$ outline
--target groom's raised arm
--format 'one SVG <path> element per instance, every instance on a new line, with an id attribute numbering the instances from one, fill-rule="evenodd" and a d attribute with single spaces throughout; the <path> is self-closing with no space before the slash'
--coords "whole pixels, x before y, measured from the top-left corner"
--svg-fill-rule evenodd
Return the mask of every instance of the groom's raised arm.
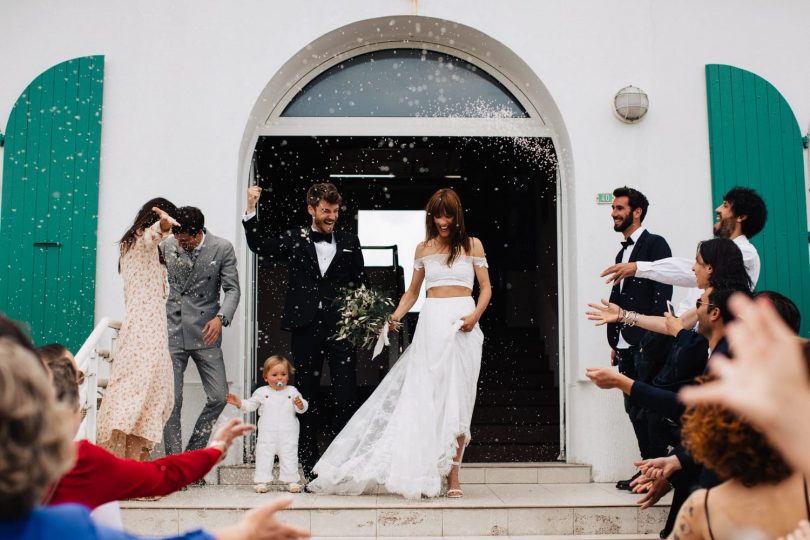
<path id="1" fill-rule="evenodd" d="M 288 234 L 282 233 L 263 234 L 259 226 L 259 222 L 257 214 L 257 204 L 263 190 L 258 186 L 251 186 L 247 192 L 247 204 L 245 216 L 243 218 L 243 224 L 246 239 L 249 249 L 260 256 L 271 256 L 288 254 L 291 237 Z"/>

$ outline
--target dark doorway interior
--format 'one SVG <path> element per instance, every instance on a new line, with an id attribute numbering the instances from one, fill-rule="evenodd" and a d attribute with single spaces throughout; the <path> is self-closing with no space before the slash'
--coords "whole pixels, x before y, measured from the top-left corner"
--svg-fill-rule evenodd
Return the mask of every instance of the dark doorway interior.
<path id="1" fill-rule="evenodd" d="M 346 203 L 337 227 L 357 233 L 359 212 L 371 210 L 421 210 L 435 189 L 450 186 L 459 193 L 464 204 L 468 231 L 481 239 L 487 252 L 494 297 L 480 324 L 486 337 L 472 431 L 473 439 L 464 457 L 467 462 L 519 462 L 556 460 L 559 454 L 559 432 L 556 173 L 556 159 L 549 139 L 421 137 L 261 137 L 254 153 L 255 177 L 265 191 L 259 206 L 261 226 L 273 231 L 307 226 L 309 218 L 304 205 L 304 193 L 314 181 L 331 181 L 337 185 Z M 278 327 L 287 283 L 283 261 L 257 269 L 257 359 L 289 350 L 289 335 Z M 385 362 L 371 362 L 368 354 L 359 354 L 361 396 L 368 396 L 385 371 Z M 259 369 L 254 366 L 254 384 L 260 383 Z M 400 259 L 412 259 L 413 253 L 400 253 Z M 324 377 L 323 392 L 328 393 L 328 377 Z"/>

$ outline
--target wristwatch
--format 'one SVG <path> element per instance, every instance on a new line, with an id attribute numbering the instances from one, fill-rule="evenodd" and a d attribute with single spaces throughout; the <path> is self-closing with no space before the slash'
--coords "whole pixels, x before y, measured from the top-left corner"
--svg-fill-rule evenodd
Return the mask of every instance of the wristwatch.
<path id="1" fill-rule="evenodd" d="M 223 314 L 219 312 L 216 316 L 221 320 L 222 325 L 226 327 L 229 326 L 230 322 L 227 317 Z"/>

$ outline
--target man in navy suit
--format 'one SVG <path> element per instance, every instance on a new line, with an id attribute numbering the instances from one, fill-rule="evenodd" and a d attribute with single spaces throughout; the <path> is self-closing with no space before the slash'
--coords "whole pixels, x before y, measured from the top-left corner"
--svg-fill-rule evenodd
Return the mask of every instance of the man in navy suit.
<path id="1" fill-rule="evenodd" d="M 614 230 L 623 234 L 622 246 L 615 259 L 616 263 L 643 261 L 653 261 L 671 256 L 671 250 L 664 238 L 650 233 L 642 226 L 649 204 L 647 199 L 640 191 L 627 187 L 614 189 L 611 217 L 614 221 Z M 633 325 L 633 321 L 626 321 L 630 324 L 609 324 L 607 330 L 608 341 L 612 350 L 611 355 L 612 365 L 618 365 L 619 372 L 632 379 L 649 382 L 652 367 L 642 354 L 640 343 L 645 331 Z M 611 291 L 610 302 L 620 305 L 624 309 L 646 315 L 662 315 L 666 309 L 666 302 L 671 299 L 673 287 L 647 279 L 631 277 L 615 284 Z M 635 432 L 642 459 L 659 457 L 650 436 L 647 417 L 643 409 L 632 405 L 625 395 L 625 409 L 629 416 Z M 628 489 L 631 479 L 617 483 L 617 489 Z"/>
<path id="2" fill-rule="evenodd" d="M 291 351 L 297 374 L 296 387 L 309 401 L 309 413 L 301 417 L 299 455 L 307 482 L 319 455 L 316 438 L 317 428 L 313 421 L 319 405 L 318 395 L 319 383 L 324 363 L 328 362 L 336 406 L 331 425 L 332 435 L 340 431 L 352 415 L 356 399 L 356 361 L 354 349 L 345 341 L 336 341 L 334 337 L 340 316 L 333 302 L 341 288 L 355 288 L 365 283 L 364 261 L 358 237 L 352 233 L 335 230 L 342 199 L 335 186 L 330 183 L 316 183 L 309 188 L 306 198 L 307 210 L 311 217 L 311 224 L 303 228 L 268 234 L 260 229 L 256 209 L 262 190 L 258 185 L 248 188 L 246 214 L 243 221 L 248 247 L 261 258 L 282 257 L 288 265 L 289 281 L 282 321 L 282 328 L 292 333 Z"/>

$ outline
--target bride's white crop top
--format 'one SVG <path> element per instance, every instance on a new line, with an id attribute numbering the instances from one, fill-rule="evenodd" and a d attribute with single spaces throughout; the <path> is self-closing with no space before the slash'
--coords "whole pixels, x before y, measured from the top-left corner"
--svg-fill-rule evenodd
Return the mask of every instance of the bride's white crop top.
<path id="1" fill-rule="evenodd" d="M 475 275 L 473 265 L 487 268 L 488 264 L 485 257 L 459 256 L 450 267 L 447 263 L 448 253 L 438 253 L 421 257 L 414 260 L 413 270 L 425 268 L 425 284 L 426 290 L 438 286 L 461 286 L 473 289 Z"/>

